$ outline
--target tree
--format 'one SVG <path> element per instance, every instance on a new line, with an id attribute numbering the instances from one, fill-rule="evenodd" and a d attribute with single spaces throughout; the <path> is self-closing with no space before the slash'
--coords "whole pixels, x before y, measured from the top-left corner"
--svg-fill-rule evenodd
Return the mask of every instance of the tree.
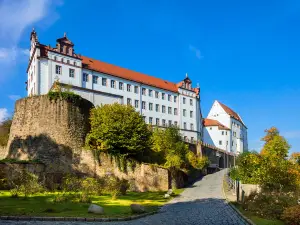
<path id="1" fill-rule="evenodd" d="M 295 152 L 291 154 L 290 160 L 295 164 L 296 164 L 300 165 L 300 152 Z"/>
<path id="2" fill-rule="evenodd" d="M 265 143 L 261 152 L 262 156 L 263 155 L 269 156 L 275 158 L 273 157 L 283 158 L 287 157 L 290 146 L 284 137 L 279 135 L 279 131 L 274 127 L 273 127 L 268 130 L 266 130 L 267 133 L 265 137 L 264 137 L 261 139 L 265 141 Z"/>
<path id="3" fill-rule="evenodd" d="M 151 147 L 151 131 L 144 121 L 142 116 L 131 106 L 123 105 L 116 103 L 116 104 L 99 106 L 91 110 L 90 120 L 91 124 L 91 130 L 86 139 L 87 146 L 92 149 L 97 150 L 105 151 L 111 154 L 116 155 L 128 156 L 133 157 L 139 154 L 141 154 L 147 149 Z"/>
<path id="4" fill-rule="evenodd" d="M 6 146 L 8 142 L 10 132 L 10 128 L 12 123 L 12 119 L 9 118 L 5 120 L 1 123 L 0 124 L 0 146 Z"/>

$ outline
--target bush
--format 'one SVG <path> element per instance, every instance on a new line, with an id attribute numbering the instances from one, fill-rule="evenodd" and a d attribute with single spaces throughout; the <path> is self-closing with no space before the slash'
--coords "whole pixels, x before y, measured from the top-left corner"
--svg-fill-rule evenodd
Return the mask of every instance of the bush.
<path id="1" fill-rule="evenodd" d="M 277 192 L 263 192 L 259 193 L 251 193 L 247 198 L 246 196 L 243 205 L 244 209 L 252 212 L 259 216 L 264 218 L 275 219 L 280 219 L 280 217 L 284 210 L 289 207 L 292 206 L 296 205 L 297 203 L 298 196 L 294 193 L 290 192 L 291 193 Z"/>
<path id="2" fill-rule="evenodd" d="M 63 191 L 72 192 L 76 192 L 80 190 L 81 190 L 81 183 L 82 181 L 78 177 L 70 175 L 67 175 L 67 176 L 63 178 L 62 186 L 63 190 Z"/>
<path id="3" fill-rule="evenodd" d="M 120 179 L 116 177 L 112 176 L 106 176 L 104 180 L 105 180 L 104 186 L 105 192 L 110 193 L 113 199 L 115 199 L 120 195 L 125 195 L 129 187 L 130 186 L 128 181 L 124 179 Z"/>
<path id="4" fill-rule="evenodd" d="M 42 185 L 38 182 L 38 177 L 35 175 L 25 170 L 22 170 L 18 171 L 14 171 L 17 173 L 12 176 L 7 178 L 7 182 L 10 187 L 12 188 L 11 191 L 12 196 L 17 197 L 21 195 L 23 195 L 26 197 L 30 195 L 44 191 L 44 189 Z"/>
<path id="5" fill-rule="evenodd" d="M 300 225 L 300 205 L 295 206 L 291 207 L 290 207 L 284 210 L 284 211 L 281 218 L 287 223 L 285 224 L 294 225 Z"/>

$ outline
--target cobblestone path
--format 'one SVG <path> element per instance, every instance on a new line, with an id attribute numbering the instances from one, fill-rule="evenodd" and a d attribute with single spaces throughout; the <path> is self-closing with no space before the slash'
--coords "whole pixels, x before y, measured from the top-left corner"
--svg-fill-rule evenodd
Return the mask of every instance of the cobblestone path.
<path id="1" fill-rule="evenodd" d="M 226 171 L 221 171 L 214 174 L 207 175 L 201 180 L 197 182 L 192 186 L 188 188 L 178 197 L 174 199 L 162 208 L 159 213 L 146 217 L 131 221 L 113 222 L 68 222 L 24 221 L 0 221 L 0 225 L 44 225 L 82 225 L 86 224 L 93 225 L 99 224 L 104 225 L 176 225 L 194 225 L 198 224 L 211 225 L 236 225 L 247 224 L 224 200 L 222 189 L 223 176 Z"/>

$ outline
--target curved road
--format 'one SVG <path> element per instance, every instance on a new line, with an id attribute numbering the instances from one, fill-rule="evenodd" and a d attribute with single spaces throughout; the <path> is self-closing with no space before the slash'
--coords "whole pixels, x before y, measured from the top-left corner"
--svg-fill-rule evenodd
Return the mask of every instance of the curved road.
<path id="1" fill-rule="evenodd" d="M 225 172 L 224 170 L 219 172 L 205 176 L 203 179 L 197 182 L 192 186 L 186 189 L 179 197 L 175 198 L 162 208 L 159 213 L 146 217 L 131 221 L 113 222 L 68 222 L 28 221 L 0 221 L 0 225 L 27 225 L 31 224 L 38 225 L 82 225 L 86 224 L 93 225 L 151 225 L 194 225 L 198 224 L 213 225 L 236 225 L 247 224 L 224 200 L 222 188 L 223 177 Z"/>

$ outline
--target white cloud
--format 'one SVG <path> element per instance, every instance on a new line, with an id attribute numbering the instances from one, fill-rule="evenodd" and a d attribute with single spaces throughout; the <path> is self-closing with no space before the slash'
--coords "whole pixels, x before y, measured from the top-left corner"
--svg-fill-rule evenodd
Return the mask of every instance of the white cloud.
<path id="1" fill-rule="evenodd" d="M 15 101 L 21 98 L 21 96 L 19 95 L 9 95 L 9 97 L 8 95 L 9 99 L 13 100 L 14 101 Z"/>
<path id="2" fill-rule="evenodd" d="M 25 56 L 28 57 L 29 53 L 29 50 L 18 47 L 18 44 L 26 28 L 31 28 L 38 25 L 42 23 L 42 27 L 48 26 L 58 18 L 58 16 L 55 12 L 55 7 L 62 4 L 62 0 L 20 0 L 16 1 L 8 0 L 0 0 L 0 13 L 1 17 L 0 22 L 0 68 L 7 73 L 13 70 L 13 66 L 18 62 L 18 64 L 20 60 L 24 62 Z M 1 74 L 5 73 L 0 73 L 0 81 L 5 78 L 1 76 Z M 27 41 L 30 37 L 26 37 Z"/>
<path id="3" fill-rule="evenodd" d="M 300 138 L 300 130 L 293 130 L 295 131 L 290 131 L 282 132 L 282 136 L 286 137 L 284 138 L 295 139 Z"/>
<path id="4" fill-rule="evenodd" d="M 17 58 L 22 57 L 28 57 L 29 55 L 29 50 L 27 49 L 25 49 L 13 47 L 11 48 L 0 48 L 0 62 L 14 63 L 15 62 Z"/>
<path id="5" fill-rule="evenodd" d="M 0 124 L 7 118 L 9 117 L 8 110 L 5 108 L 0 108 Z"/>
<path id="6" fill-rule="evenodd" d="M 195 53 L 195 55 L 198 59 L 202 59 L 203 57 L 200 50 L 197 48 L 191 45 L 189 45 L 189 50 Z"/>

